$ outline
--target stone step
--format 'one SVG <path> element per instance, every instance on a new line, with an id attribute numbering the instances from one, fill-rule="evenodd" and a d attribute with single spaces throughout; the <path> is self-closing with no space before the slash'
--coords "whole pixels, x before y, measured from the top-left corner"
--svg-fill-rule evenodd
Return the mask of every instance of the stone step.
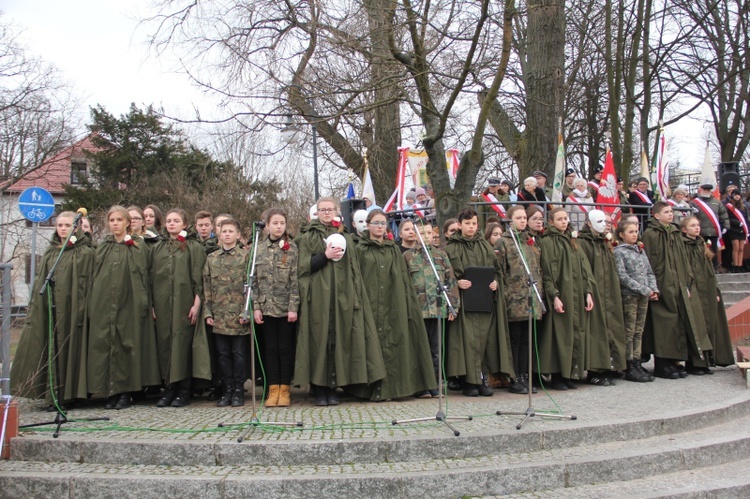
<path id="1" fill-rule="evenodd" d="M 629 440 L 602 443 L 584 438 L 581 442 L 571 441 L 571 446 L 525 452 L 511 452 L 498 445 L 492 454 L 481 456 L 370 463 L 314 464 L 287 466 L 254 463 L 252 458 L 244 463 L 205 466 L 180 466 L 67 462 L 7 461 L 0 464 L 0 490 L 4 497 L 134 497 L 145 499 L 154 497 L 195 496 L 210 498 L 262 496 L 307 497 L 455 497 L 467 495 L 495 495 L 550 491 L 640 479 L 645 476 L 690 472 L 746 459 L 750 441 L 750 415 L 693 430 L 642 438 L 636 433 L 627 436 Z"/>
<path id="2" fill-rule="evenodd" d="M 71 423 L 70 432 L 64 432 L 60 438 L 52 439 L 48 433 L 27 434 L 12 441 L 11 459 L 18 461 L 70 462 L 96 464 L 123 464 L 181 466 L 231 466 L 250 462 L 266 466 L 339 465 L 349 463 L 384 463 L 479 457 L 491 455 L 500 447 L 509 453 L 533 452 L 597 443 L 615 442 L 626 439 L 676 435 L 686 431 L 698 430 L 731 421 L 739 417 L 750 417 L 750 396 L 744 394 L 716 405 L 669 415 L 649 417 L 647 412 L 640 418 L 593 424 L 582 420 L 570 421 L 537 417 L 527 422 L 522 433 L 511 429 L 521 417 L 513 415 L 481 415 L 474 421 L 453 423 L 462 429 L 475 424 L 479 426 L 479 432 L 467 431 L 457 438 L 434 422 L 419 426 L 395 426 L 385 421 L 380 422 L 380 433 L 395 432 L 386 437 L 368 438 L 337 438 L 326 432 L 315 430 L 276 432 L 271 428 L 253 428 L 241 444 L 236 439 L 244 431 L 227 429 L 224 433 L 186 433 L 170 438 L 147 439 L 143 433 L 127 431 L 95 432 L 91 437 L 76 432 L 75 426 L 87 423 Z M 671 388 L 674 381 L 657 380 L 644 386 L 623 382 L 622 390 L 641 390 L 646 397 L 658 397 L 662 383 Z M 695 376 L 687 379 L 691 391 L 710 389 Z M 730 375 L 736 369 L 726 369 L 708 381 L 718 381 L 720 376 Z M 304 433 L 312 438 L 290 438 Z M 618 387 L 612 387 L 606 395 L 614 394 Z"/>
<path id="3" fill-rule="evenodd" d="M 750 458 L 727 463 L 723 463 L 713 466 L 651 476 L 646 474 L 643 478 L 613 483 L 598 483 L 572 487 L 498 496 L 485 496 L 485 499 L 493 497 L 502 497 L 506 499 L 603 499 L 652 498 L 689 498 L 720 497 L 724 499 L 744 499 L 750 496 Z"/>
<path id="4" fill-rule="evenodd" d="M 731 273 L 717 274 L 716 277 L 719 284 L 732 283 L 750 283 L 750 273 L 743 273 L 735 274 Z"/>
<path id="5" fill-rule="evenodd" d="M 723 296 L 725 306 L 727 307 L 739 302 L 750 296 L 750 290 L 744 291 L 740 291 L 730 290 L 726 291 L 722 290 L 722 298 Z"/>

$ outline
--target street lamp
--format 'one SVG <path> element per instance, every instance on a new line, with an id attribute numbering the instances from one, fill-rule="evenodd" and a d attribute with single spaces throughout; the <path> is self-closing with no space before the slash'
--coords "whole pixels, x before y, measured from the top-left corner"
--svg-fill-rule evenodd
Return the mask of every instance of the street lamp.
<path id="1" fill-rule="evenodd" d="M 291 114 L 287 114 L 287 120 L 284 127 L 281 131 L 282 138 L 284 139 L 287 144 L 295 144 L 299 141 L 301 134 L 301 129 L 294 122 Z M 311 124 L 312 134 L 313 156 L 314 189 L 314 195 L 316 202 L 319 198 L 318 165 L 317 162 L 317 128 L 315 124 Z"/>

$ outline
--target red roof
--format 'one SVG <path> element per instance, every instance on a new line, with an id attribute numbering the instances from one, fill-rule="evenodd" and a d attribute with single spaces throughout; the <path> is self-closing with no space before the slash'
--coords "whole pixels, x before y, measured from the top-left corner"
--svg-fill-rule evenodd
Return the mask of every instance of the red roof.
<path id="1" fill-rule="evenodd" d="M 92 143 L 92 134 L 64 149 L 48 160 L 39 167 L 24 175 L 4 191 L 10 193 L 19 193 L 27 188 L 37 186 L 45 189 L 54 195 L 62 195 L 64 191 L 64 185 L 69 184 L 71 179 L 71 163 L 75 160 L 86 161 L 85 151 L 96 152 L 100 149 Z"/>

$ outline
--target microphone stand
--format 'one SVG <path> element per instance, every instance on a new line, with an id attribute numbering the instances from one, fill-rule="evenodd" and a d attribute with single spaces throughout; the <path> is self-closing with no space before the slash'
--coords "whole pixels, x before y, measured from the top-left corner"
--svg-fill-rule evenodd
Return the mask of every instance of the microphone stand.
<path id="1" fill-rule="evenodd" d="M 290 422 L 262 422 L 257 414 L 256 395 L 256 384 L 255 359 L 256 355 L 255 344 L 256 337 L 255 324 L 251 313 L 250 312 L 252 305 L 252 287 L 254 282 L 257 253 L 260 232 L 267 225 L 263 222 L 257 222 L 254 224 L 253 247 L 253 253 L 250 271 L 247 276 L 247 281 L 244 286 L 245 292 L 245 302 L 242 317 L 243 321 L 247 321 L 250 317 L 251 331 L 250 339 L 251 377 L 251 389 L 252 411 L 250 420 L 246 423 L 232 424 L 219 423 L 217 427 L 225 427 L 249 424 L 249 428 L 238 437 L 237 442 L 239 443 L 243 442 L 245 438 L 255 427 L 263 425 L 268 426 L 291 426 L 302 427 L 303 423 L 301 421 L 289 423 Z"/>
<path id="2" fill-rule="evenodd" d="M 528 362 L 527 373 L 529 381 L 528 392 L 528 405 L 526 411 L 522 412 L 504 411 L 496 411 L 496 415 L 519 415 L 524 417 L 516 426 L 516 430 L 520 430 L 525 422 L 531 418 L 536 417 L 545 417 L 561 419 L 576 420 L 578 416 L 572 415 L 566 415 L 536 411 L 533 407 L 532 386 L 533 388 L 532 370 L 533 354 L 536 342 L 531 341 L 536 339 L 533 333 L 534 309 L 533 301 L 535 296 L 540 305 L 543 314 L 547 311 L 537 286 L 537 281 L 534 279 L 518 240 L 518 235 L 510 222 L 508 227 L 516 249 L 520 257 L 524 270 L 527 274 L 528 292 Z"/>
<path id="3" fill-rule="evenodd" d="M 473 416 L 451 417 L 447 417 L 443 409 L 443 399 L 444 395 L 443 380 L 444 358 L 442 348 L 444 335 L 445 317 L 440 320 L 441 326 L 440 330 L 441 334 L 438 340 L 438 356 L 439 362 L 438 389 L 438 411 L 434 417 L 427 417 L 411 419 L 397 420 L 392 420 L 392 425 L 396 425 L 408 423 L 423 422 L 436 420 L 450 429 L 456 437 L 460 436 L 460 432 L 453 427 L 448 421 L 451 420 L 473 420 Z M 440 302 L 441 296 L 447 305 L 449 313 L 455 317 L 457 315 L 448 295 L 446 284 L 442 282 L 440 275 L 438 273 L 433 260 L 419 230 L 415 230 L 422 249 L 429 264 L 437 283 L 438 301 L 438 306 L 441 310 Z"/>
<path id="4" fill-rule="evenodd" d="M 59 403 L 62 399 L 64 395 L 64 388 L 62 383 L 60 383 L 59 348 L 56 314 L 56 305 L 54 299 L 54 274 L 70 239 L 74 233 L 77 222 L 83 215 L 80 209 L 70 232 L 62 245 L 55 261 L 47 275 L 39 291 L 39 299 L 44 300 L 44 294 L 51 288 L 49 291 L 49 299 L 51 303 L 51 310 L 53 329 L 51 333 L 48 330 L 48 343 L 47 348 L 53 348 L 53 354 L 47 366 L 48 370 L 53 368 L 49 363 L 54 363 L 55 381 L 57 386 L 53 387 L 51 383 L 49 387 L 53 400 L 52 406 L 56 412 L 55 419 L 51 421 L 30 424 L 19 426 L 19 429 L 33 427 L 51 425 L 53 424 L 57 426 L 53 434 L 53 438 L 58 438 L 61 426 L 66 423 L 80 421 L 109 421 L 110 417 L 80 418 L 82 419 L 68 420 L 66 411 L 65 413 Z M 50 335 L 51 337 L 51 346 L 49 343 Z"/>

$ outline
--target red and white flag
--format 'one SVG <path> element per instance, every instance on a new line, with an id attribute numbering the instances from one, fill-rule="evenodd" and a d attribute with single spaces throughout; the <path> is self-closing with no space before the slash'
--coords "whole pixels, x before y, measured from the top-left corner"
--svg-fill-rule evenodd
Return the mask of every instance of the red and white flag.
<path id="1" fill-rule="evenodd" d="M 596 199 L 597 204 L 604 205 L 599 207 L 606 213 L 610 214 L 613 226 L 618 223 L 621 212 L 620 208 L 616 206 L 612 206 L 620 203 L 619 194 L 617 187 L 617 177 L 615 173 L 613 157 L 609 146 L 607 146 L 605 156 L 605 163 Z"/>
<path id="2" fill-rule="evenodd" d="M 399 155 L 399 160 L 396 179 L 396 187 L 394 192 L 384 206 L 384 212 L 395 211 L 399 211 L 404 209 L 405 191 L 405 184 L 407 169 L 409 147 L 398 147 Z"/>

